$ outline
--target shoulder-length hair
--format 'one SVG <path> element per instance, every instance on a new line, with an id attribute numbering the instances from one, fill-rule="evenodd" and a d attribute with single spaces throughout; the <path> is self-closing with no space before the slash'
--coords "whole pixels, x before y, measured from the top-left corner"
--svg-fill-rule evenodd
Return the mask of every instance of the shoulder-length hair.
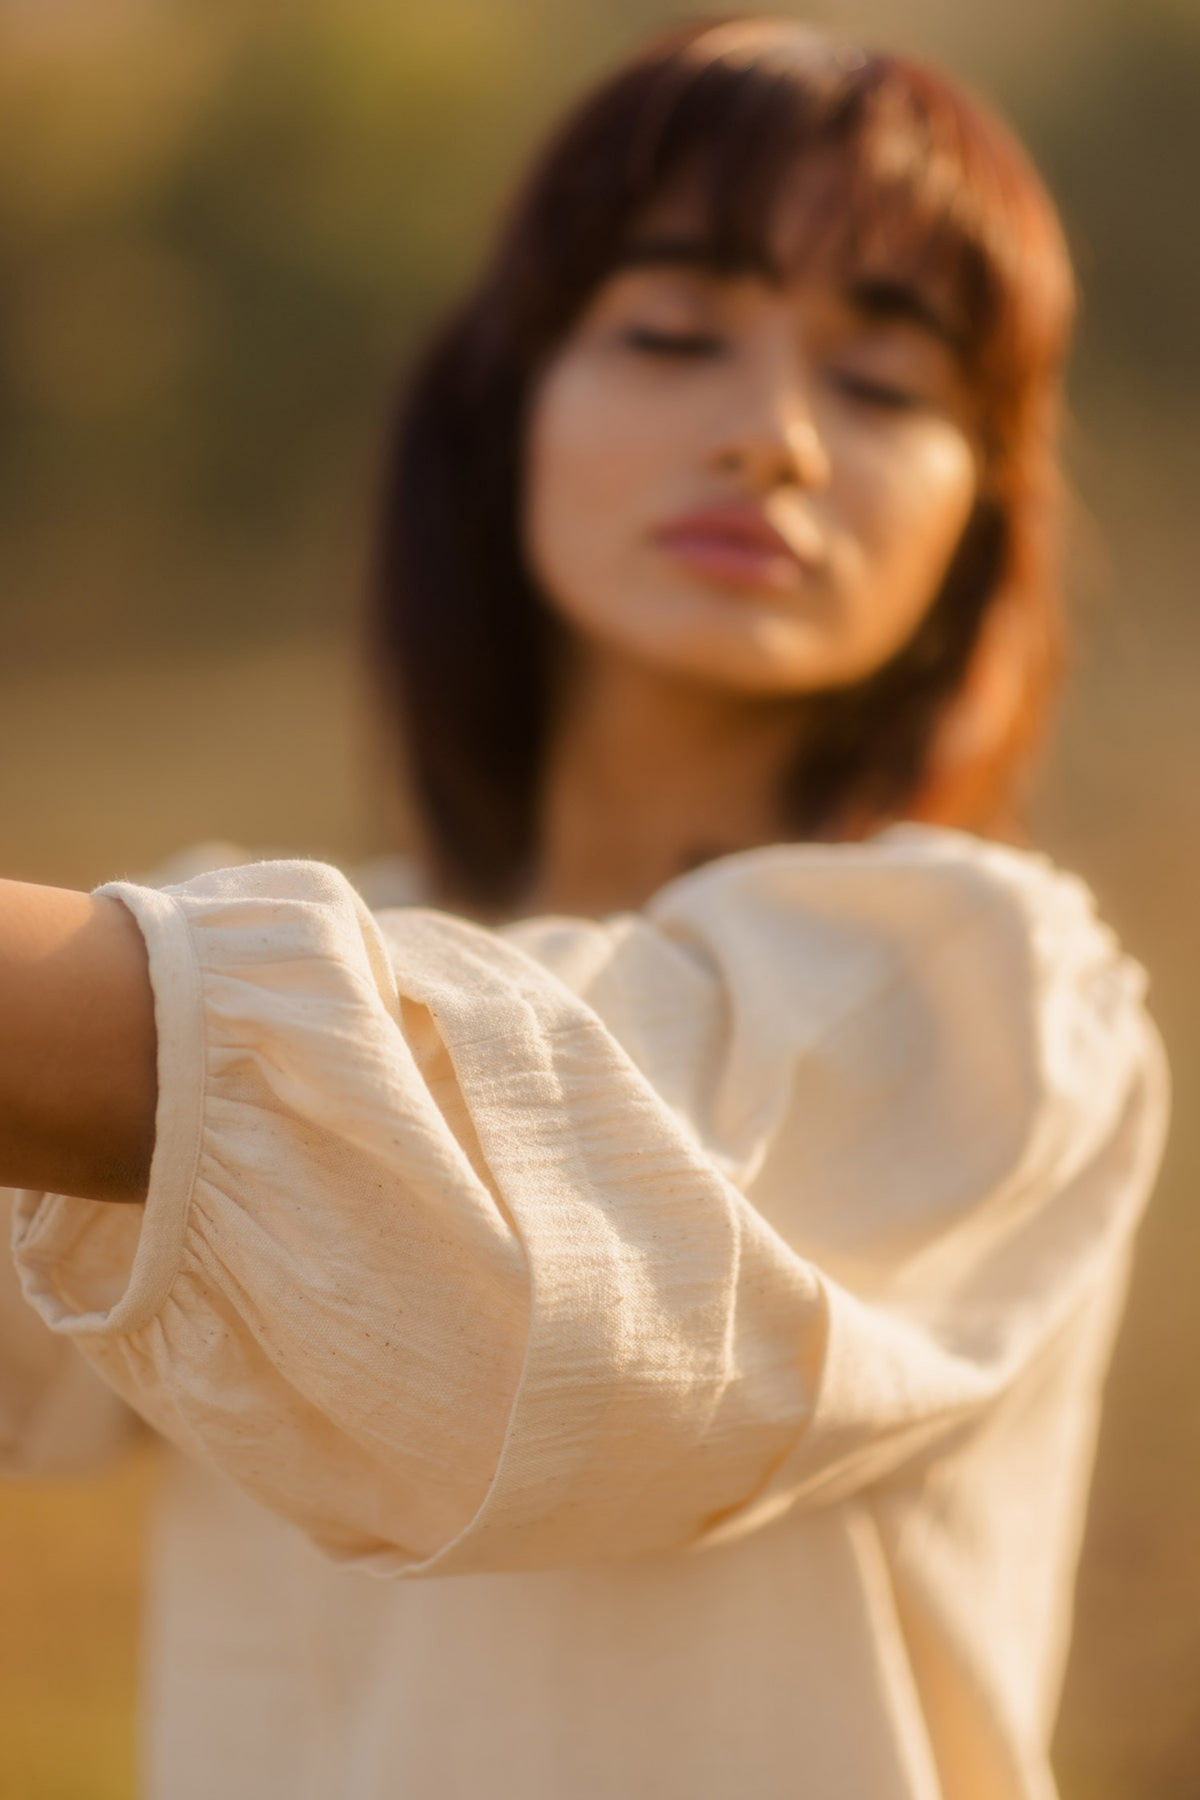
<path id="1" fill-rule="evenodd" d="M 913 637 L 889 662 L 856 685 L 799 697 L 806 725 L 786 787 L 786 813 L 795 838 L 859 838 L 900 817 L 1008 833 L 1065 664 L 1057 559 L 1062 497 L 1056 448 L 1062 368 L 1075 306 L 1071 264 L 1055 208 L 1019 143 L 983 102 L 937 71 L 891 54 L 871 54 L 791 20 L 747 17 L 697 21 L 658 37 L 581 99 L 535 158 L 474 285 L 421 355 L 399 411 L 387 466 L 374 616 L 375 667 L 398 718 L 407 777 L 442 891 L 487 910 L 517 900 L 536 862 L 542 776 L 553 694 L 555 620 L 529 572 L 520 527 L 526 415 L 536 378 L 597 287 L 616 266 L 633 225 L 648 204 L 683 181 L 698 195 L 718 265 L 763 267 L 783 196 L 799 192 L 807 244 L 819 241 L 848 275 L 869 259 L 953 312 L 981 423 L 984 457 L 977 503 L 938 593 Z"/>

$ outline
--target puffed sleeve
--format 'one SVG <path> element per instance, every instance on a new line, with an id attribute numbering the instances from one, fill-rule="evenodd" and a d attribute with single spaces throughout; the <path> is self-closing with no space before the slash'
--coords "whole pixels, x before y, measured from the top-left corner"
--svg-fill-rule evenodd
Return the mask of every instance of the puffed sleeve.
<path id="1" fill-rule="evenodd" d="M 1167 1106 L 1166 1064 L 1143 1004 L 1144 975 L 1097 920 L 1088 890 L 1040 859 L 932 828 L 898 827 L 863 846 L 785 847 L 726 859 L 666 888 L 642 913 L 598 922 L 547 919 L 497 933 L 417 907 L 373 916 L 343 876 L 319 863 L 262 863 L 201 877 L 164 892 L 113 883 L 146 935 L 159 1032 L 157 1141 L 145 1204 L 119 1208 L 61 1196 L 23 1195 L 14 1247 L 28 1299 L 150 1423 L 301 1527 L 333 1557 L 400 1575 L 528 1568 L 709 1544 L 796 1504 L 821 1504 L 878 1478 L 990 1408 L 1081 1310 L 1125 1253 L 1161 1153 Z"/>

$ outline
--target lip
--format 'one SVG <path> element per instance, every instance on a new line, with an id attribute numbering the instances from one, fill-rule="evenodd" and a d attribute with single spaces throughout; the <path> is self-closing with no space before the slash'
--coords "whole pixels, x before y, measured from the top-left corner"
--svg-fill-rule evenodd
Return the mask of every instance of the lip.
<path id="1" fill-rule="evenodd" d="M 720 585 L 787 594 L 796 593 L 817 566 L 818 558 L 783 535 L 759 507 L 732 502 L 699 507 L 666 521 L 652 533 L 653 541 L 694 572 Z"/>

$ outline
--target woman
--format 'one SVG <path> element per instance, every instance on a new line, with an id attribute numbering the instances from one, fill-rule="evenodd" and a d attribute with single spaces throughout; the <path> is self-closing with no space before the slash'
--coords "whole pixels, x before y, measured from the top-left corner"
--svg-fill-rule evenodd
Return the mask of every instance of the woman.
<path id="1" fill-rule="evenodd" d="M 46 1460 L 115 1392 L 172 1446 L 153 1572 L 145 1769 L 149 1796 L 569 1796 L 1042 1797 L 1097 1406 L 1136 1224 L 1162 1154 L 1168 1082 L 1139 967 L 1122 954 L 1083 885 L 1019 842 L 1022 785 L 1060 661 L 1053 588 L 1054 419 L 1072 288 L 1053 208 L 1004 129 L 942 76 L 769 19 L 702 22 L 659 39 L 581 103 L 536 164 L 475 291 L 431 347 L 404 409 L 388 493 L 378 649 L 401 699 L 426 846 L 423 905 L 371 911 L 342 875 L 317 863 L 251 863 L 160 890 L 118 882 L 90 897 L 6 887 L 0 1178 L 20 1184 L 13 1248 L 31 1315 L 9 1307 L 12 1460 Z"/>

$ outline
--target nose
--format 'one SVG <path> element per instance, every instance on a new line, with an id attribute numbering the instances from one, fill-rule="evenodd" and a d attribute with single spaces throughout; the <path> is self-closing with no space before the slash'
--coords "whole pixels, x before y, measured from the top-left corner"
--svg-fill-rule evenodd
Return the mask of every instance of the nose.
<path id="1" fill-rule="evenodd" d="M 714 447 L 715 463 L 722 473 L 736 475 L 760 492 L 785 485 L 817 490 L 828 485 L 831 473 L 829 452 L 803 381 L 797 371 L 748 382 L 735 413 L 731 411 L 723 422 Z"/>

